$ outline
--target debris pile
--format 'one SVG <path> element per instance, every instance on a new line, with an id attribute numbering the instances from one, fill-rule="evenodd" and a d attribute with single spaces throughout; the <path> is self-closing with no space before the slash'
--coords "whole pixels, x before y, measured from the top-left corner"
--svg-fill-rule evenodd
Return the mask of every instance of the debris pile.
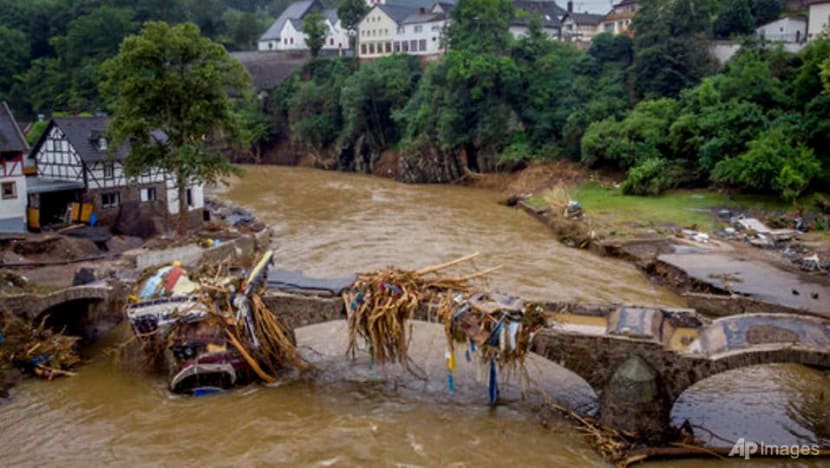
<path id="1" fill-rule="evenodd" d="M 212 199 L 205 200 L 205 206 L 209 213 L 212 222 L 227 225 L 241 232 L 257 232 L 263 229 L 265 225 L 256 219 L 256 218 L 250 211 L 226 202 Z"/>
<path id="2" fill-rule="evenodd" d="M 6 311 L 0 311 L 0 368 L 16 367 L 28 373 L 50 380 L 57 376 L 74 375 L 70 370 L 81 363 L 81 359 L 77 352 L 77 346 L 78 338 L 64 335 L 50 330 L 42 323 L 33 328 L 30 323 Z"/>
<path id="3" fill-rule="evenodd" d="M 348 314 L 349 336 L 349 352 L 353 357 L 362 341 L 366 343 L 374 363 L 398 362 L 408 366 L 407 351 L 411 334 L 411 321 L 422 306 L 437 306 L 438 314 L 444 325 L 447 338 L 447 383 L 449 392 L 454 393 L 455 350 L 458 344 L 463 344 L 465 357 L 469 363 L 476 352 L 481 363 L 489 368 L 489 399 L 491 404 L 498 403 L 498 371 L 506 368 L 520 371 L 519 377 L 526 377 L 524 362 L 536 332 L 547 324 L 547 316 L 543 307 L 533 304 L 524 304 L 521 299 L 499 294 L 474 292 L 470 280 L 487 275 L 496 268 L 461 276 L 451 276 L 440 272 L 448 268 L 473 259 L 477 253 L 447 263 L 417 271 L 411 271 L 389 268 L 373 273 L 361 274 L 351 290 L 343 294 Z"/>
<path id="4" fill-rule="evenodd" d="M 471 291 L 470 280 L 484 276 L 496 269 L 490 269 L 471 274 L 459 276 L 444 276 L 438 273 L 455 265 L 472 260 L 478 253 L 417 271 L 402 270 L 390 267 L 376 272 L 360 274 L 352 289 L 343 294 L 348 315 L 349 335 L 349 345 L 348 352 L 354 356 L 358 347 L 358 336 L 368 343 L 371 356 L 378 363 L 396 362 L 406 364 L 407 360 L 408 335 L 406 321 L 413 319 L 418 308 L 423 305 L 440 304 L 445 310 L 451 303 L 443 299 L 458 293 L 467 293 Z"/>
<path id="5" fill-rule="evenodd" d="M 222 262 L 202 267 L 192 280 L 179 264 L 150 270 L 143 275 L 130 298 L 126 313 L 137 337 L 150 361 L 163 360 L 170 373 L 169 388 L 173 392 L 201 394 L 245 383 L 257 378 L 266 382 L 276 382 L 278 370 L 290 366 L 306 371 L 308 366 L 299 356 L 290 334 L 258 295 L 273 254 L 269 251 L 257 264 L 246 278 L 233 274 L 229 259 Z"/>
<path id="6" fill-rule="evenodd" d="M 9 270 L 0 270 L 0 294 L 6 293 L 30 292 L 34 289 L 33 286 L 27 277 L 13 272 Z"/>

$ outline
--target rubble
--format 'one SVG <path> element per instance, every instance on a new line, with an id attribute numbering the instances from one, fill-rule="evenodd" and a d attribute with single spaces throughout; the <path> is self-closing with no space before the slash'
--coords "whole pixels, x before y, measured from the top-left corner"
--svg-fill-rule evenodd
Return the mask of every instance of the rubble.
<path id="1" fill-rule="evenodd" d="M 31 374 L 49 380 L 55 377 L 74 374 L 71 370 L 82 362 L 77 352 L 77 343 L 80 338 L 67 336 L 49 329 L 42 323 L 34 327 L 27 321 L 13 315 L 7 311 L 0 311 L 0 371 L 14 367 Z"/>

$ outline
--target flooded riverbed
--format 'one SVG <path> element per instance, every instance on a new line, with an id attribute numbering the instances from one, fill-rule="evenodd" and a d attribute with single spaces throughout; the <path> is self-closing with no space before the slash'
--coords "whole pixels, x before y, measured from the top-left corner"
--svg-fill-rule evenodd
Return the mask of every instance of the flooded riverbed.
<path id="1" fill-rule="evenodd" d="M 298 330 L 299 345 L 318 370 L 275 387 L 255 385 L 207 398 L 176 397 L 165 391 L 165 379 L 115 365 L 106 350 L 128 335 L 123 328 L 89 351 L 93 361 L 75 377 L 52 382 L 28 381 L 14 390 L 12 402 L 0 408 L 2 465 L 175 465 L 180 466 L 285 464 L 307 466 L 503 466 L 590 466 L 603 464 L 570 423 L 539 410 L 541 399 L 534 396 L 523 402 L 517 384 L 503 388 L 507 403 L 491 410 L 486 404 L 486 385 L 477 365 L 460 360 L 457 394 L 447 395 L 442 329 L 436 325 L 418 324 L 412 346 L 416 377 L 402 370 L 373 368 L 365 356 L 353 361 L 345 359 L 345 326 L 339 322 Z M 274 228 L 274 247 L 279 267 L 321 276 L 333 276 L 393 265 L 414 269 L 480 250 L 479 267 L 503 265 L 490 281 L 491 288 L 536 299 L 683 305 L 680 298 L 654 286 L 632 266 L 561 246 L 533 219 L 519 211 L 496 204 L 498 197 L 491 193 L 450 186 L 407 186 L 375 178 L 294 168 L 248 167 L 244 180 L 233 185 L 225 197 L 255 210 L 258 216 Z M 672 412 L 676 423 L 688 419 L 730 440 L 742 437 L 774 443 L 810 442 L 828 436 L 830 385 L 827 375 L 796 366 L 770 366 L 732 371 L 701 382 L 683 394 Z M 588 412 L 596 405 L 592 390 L 574 375 L 542 359 L 532 359 L 528 365 L 536 384 L 559 401 Z M 684 466 L 698 466 L 701 461 L 689 461 Z"/>

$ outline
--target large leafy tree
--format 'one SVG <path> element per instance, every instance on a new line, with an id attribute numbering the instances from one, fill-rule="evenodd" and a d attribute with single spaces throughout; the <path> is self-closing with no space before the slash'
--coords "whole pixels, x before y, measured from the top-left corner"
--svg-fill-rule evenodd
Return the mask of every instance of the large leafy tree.
<path id="1" fill-rule="evenodd" d="M 337 13 L 342 25 L 346 30 L 350 31 L 350 46 L 353 50 L 355 47 L 356 35 L 352 34 L 351 33 L 355 31 L 359 22 L 366 14 L 369 10 L 367 3 L 363 0 L 340 0 L 337 7 Z"/>
<path id="2" fill-rule="evenodd" d="M 770 22 L 779 18 L 783 8 L 780 0 L 751 0 L 751 12 L 756 24 L 754 25 L 759 26 Z"/>
<path id="3" fill-rule="evenodd" d="M 14 76 L 24 73 L 29 53 L 29 46 L 28 39 L 24 33 L 18 30 L 9 28 L 0 24 L 0 48 L 3 52 L 0 55 L 0 100 L 7 100 L 14 82 Z"/>
<path id="4" fill-rule="evenodd" d="M 681 89 L 694 85 L 714 69 L 714 63 L 709 53 L 705 37 L 712 14 L 712 2 L 708 0 L 642 0 L 640 9 L 633 22 L 635 55 L 631 77 L 635 91 L 642 97 L 676 96 Z"/>
<path id="5" fill-rule="evenodd" d="M 713 26 L 713 31 L 716 37 L 722 39 L 726 39 L 735 36 L 743 36 L 754 32 L 755 20 L 753 17 L 749 0 L 728 0 L 722 3 L 721 10 Z"/>
<path id="6" fill-rule="evenodd" d="M 197 26 L 188 23 L 172 26 L 162 22 L 147 22 L 139 35 L 130 36 L 122 43 L 119 54 L 105 63 L 102 68 L 106 78 L 101 89 L 110 100 L 114 116 L 108 129 L 115 149 L 128 141 L 132 149 L 124 164 L 127 176 L 137 176 L 157 166 L 175 177 L 179 206 L 179 234 L 186 229 L 186 189 L 190 183 L 215 183 L 233 171 L 232 167 L 218 147 L 238 138 L 238 127 L 227 93 L 228 89 L 244 90 L 250 86 L 250 78 L 240 63 L 230 57 L 223 47 L 202 36 Z M 158 138 L 158 131 L 163 131 L 167 138 Z"/>
<path id="7" fill-rule="evenodd" d="M 328 31 L 326 24 L 322 15 L 320 12 L 312 12 L 304 17 L 302 27 L 303 31 L 307 36 L 305 40 L 306 44 L 309 48 L 312 57 L 317 57 L 325 42 L 325 38 Z"/>

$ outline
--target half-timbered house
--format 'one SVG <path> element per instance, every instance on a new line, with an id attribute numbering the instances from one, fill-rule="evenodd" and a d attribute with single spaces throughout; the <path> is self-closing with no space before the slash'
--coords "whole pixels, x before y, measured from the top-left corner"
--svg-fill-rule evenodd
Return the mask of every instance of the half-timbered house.
<path id="1" fill-rule="evenodd" d="M 27 187 L 25 175 L 23 171 L 24 161 L 24 154 L 29 150 L 25 138 L 6 103 L 2 102 L 0 106 L 0 233 L 17 232 L 25 232 L 26 201 Z"/>
<path id="2" fill-rule="evenodd" d="M 141 218 L 160 222 L 179 211 L 178 195 L 173 177 L 158 168 L 136 177 L 128 178 L 125 174 L 123 164 L 130 148 L 126 144 L 116 150 L 111 150 L 106 134 L 108 119 L 104 117 L 53 118 L 29 155 L 36 160 L 37 176 L 35 191 L 30 190 L 29 204 L 39 211 L 39 225 L 45 225 L 65 219 L 68 205 L 74 202 L 79 206 L 90 205 L 98 223 L 106 225 L 114 225 L 120 217 Z M 204 203 L 202 186 L 194 184 L 187 189 L 187 204 L 193 223 L 201 220 Z M 166 137 L 162 132 L 154 132 L 153 137 L 162 144 Z"/>

